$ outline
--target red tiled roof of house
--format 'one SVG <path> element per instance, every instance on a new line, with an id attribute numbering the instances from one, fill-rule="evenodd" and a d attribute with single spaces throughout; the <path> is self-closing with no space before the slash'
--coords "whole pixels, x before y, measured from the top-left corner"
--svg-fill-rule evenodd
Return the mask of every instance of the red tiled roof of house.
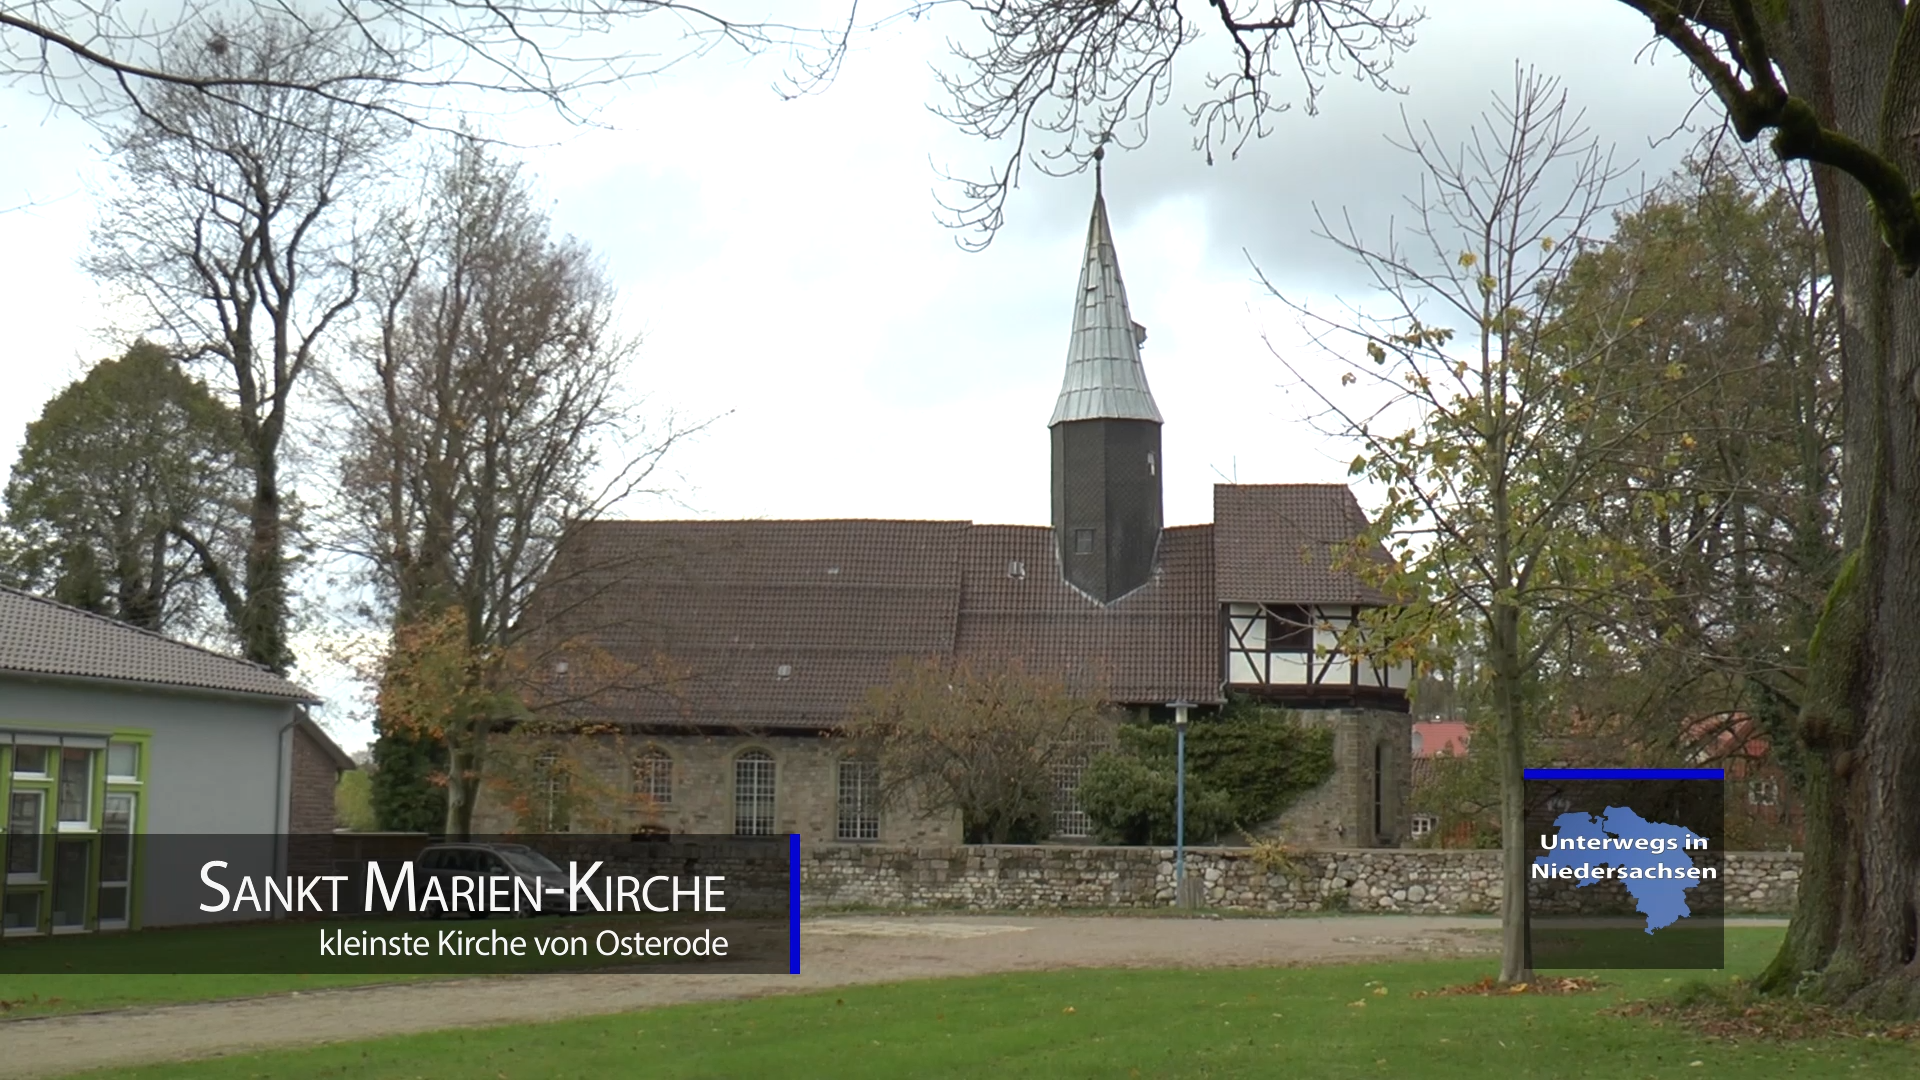
<path id="1" fill-rule="evenodd" d="M 1412 724 L 1414 747 L 1413 753 L 1416 758 L 1431 758 L 1445 752 L 1455 756 L 1465 756 L 1470 740 L 1470 731 L 1465 721 L 1417 721 Z"/>

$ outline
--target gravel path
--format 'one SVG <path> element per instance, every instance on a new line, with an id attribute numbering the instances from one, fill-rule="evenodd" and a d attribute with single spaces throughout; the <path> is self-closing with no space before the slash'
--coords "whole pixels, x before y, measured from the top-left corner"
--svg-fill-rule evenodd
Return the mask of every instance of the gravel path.
<path id="1" fill-rule="evenodd" d="M 1257 919 L 943 917 L 828 917 L 804 923 L 802 975 L 662 975 L 588 974 L 508 977 L 308 992 L 242 1000 L 0 1022 L 0 1077 L 43 1077 L 83 1070 L 414 1033 L 438 1029 L 548 1021 L 689 1002 L 801 992 L 861 983 L 1078 967 L 1177 967 L 1279 965 L 1489 951 L 1494 920 L 1453 917 L 1403 916 Z"/>

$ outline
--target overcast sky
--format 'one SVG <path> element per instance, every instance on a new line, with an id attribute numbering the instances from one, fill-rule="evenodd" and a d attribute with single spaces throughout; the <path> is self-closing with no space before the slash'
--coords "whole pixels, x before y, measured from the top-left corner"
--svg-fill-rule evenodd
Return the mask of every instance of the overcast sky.
<path id="1" fill-rule="evenodd" d="M 981 165 L 989 157 L 927 111 L 944 24 L 895 31 L 849 59 L 843 77 L 824 95 L 785 102 L 770 90 L 778 65 L 707 60 L 609 102 L 610 131 L 517 125 L 516 139 L 557 143 L 526 155 L 559 227 L 592 243 L 621 289 L 630 327 L 646 341 L 630 380 L 656 413 L 719 419 L 668 459 L 673 498 L 628 506 L 633 517 L 884 517 L 1043 524 L 1048 520 L 1048 417 L 1059 387 L 1092 190 L 1091 176 L 1055 179 L 1031 171 L 1010 204 L 1008 226 L 985 253 L 965 253 L 935 218 L 933 165 Z M 1146 149 L 1108 157 L 1105 189 L 1133 317 L 1150 330 L 1144 358 L 1164 427 L 1166 518 L 1171 525 L 1210 521 L 1213 482 L 1341 482 L 1353 450 L 1318 437 L 1262 338 L 1295 349 L 1291 319 L 1261 296 L 1248 259 L 1294 297 L 1366 302 L 1351 260 L 1314 236 L 1314 210 L 1351 213 L 1367 234 L 1382 236 L 1418 178 L 1417 166 L 1385 140 L 1400 131 L 1402 109 L 1447 140 L 1462 135 L 1524 60 L 1559 78 L 1596 135 L 1650 182 L 1674 168 L 1691 140 L 1669 137 L 1697 99 L 1678 58 L 1649 47 L 1645 20 L 1618 3 L 1452 0 L 1437 5 L 1394 75 L 1405 96 L 1332 81 L 1315 117 L 1298 110 L 1276 118 L 1269 138 L 1210 168 L 1170 106 Z M 109 170 L 90 128 L 54 112 L 23 83 L 0 91 L 0 208 L 32 204 L 0 215 L 0 298 L 7 330 L 0 435 L 8 465 L 42 401 L 124 343 L 108 334 L 105 298 L 77 268 Z M 370 737 L 363 710 L 339 675 L 310 658 L 300 675 L 334 699 L 321 718 L 350 750 Z M 1218 42 L 1203 41 L 1186 60 L 1185 79 L 1219 56 Z M 325 500 L 325 475 L 304 475 L 302 496 Z"/>

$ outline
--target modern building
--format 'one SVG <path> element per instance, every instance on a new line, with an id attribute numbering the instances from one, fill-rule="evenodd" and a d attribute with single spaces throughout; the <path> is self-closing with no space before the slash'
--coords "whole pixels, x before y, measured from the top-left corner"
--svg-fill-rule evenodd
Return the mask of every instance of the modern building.
<path id="1" fill-rule="evenodd" d="M 612 724 L 629 734 L 635 782 L 679 832 L 798 833 L 811 840 L 957 841 L 957 820 L 881 814 L 871 802 L 872 764 L 848 759 L 831 735 L 869 690 L 888 681 L 902 656 L 938 656 L 982 667 L 1013 663 L 1070 681 L 1147 715 L 1175 700 L 1215 707 L 1235 692 L 1298 708 L 1303 719 L 1335 730 L 1336 775 L 1272 825 L 1305 842 L 1351 846 L 1399 845 L 1407 835 L 1409 765 L 1408 669 L 1341 653 L 1339 631 L 1387 598 L 1350 571 L 1352 558 L 1385 559 L 1377 545 L 1355 544 L 1369 526 L 1351 491 L 1340 484 L 1215 485 L 1211 524 L 1164 525 L 1161 417 L 1140 354 L 1147 334 L 1130 313 L 1103 197 L 1096 193 L 1075 301 L 1065 377 L 1051 417 L 1051 526 L 891 520 L 598 521 L 579 528 L 546 585 L 544 639 L 573 642 L 630 669 L 660 673 L 658 686 L 573 693 L 591 680 L 578 661 L 554 661 L 553 680 L 580 703 L 578 719 Z M 1056 775 L 1054 837 L 1084 837 L 1091 831 L 1073 796 L 1079 777 L 1071 765 Z M 476 828 L 512 826 L 506 807 L 482 802 Z"/>
<path id="2" fill-rule="evenodd" d="M 330 833 L 334 827 L 333 793 L 338 774 L 354 764 L 308 715 L 313 694 L 260 667 L 13 589 L 0 588 L 0 805 L 7 809 L 0 854 L 7 872 L 0 906 L 5 936 L 120 929 L 178 921 L 176 914 L 144 908 L 139 859 L 143 838 L 159 835 L 258 836 L 265 852 L 287 833 Z"/>

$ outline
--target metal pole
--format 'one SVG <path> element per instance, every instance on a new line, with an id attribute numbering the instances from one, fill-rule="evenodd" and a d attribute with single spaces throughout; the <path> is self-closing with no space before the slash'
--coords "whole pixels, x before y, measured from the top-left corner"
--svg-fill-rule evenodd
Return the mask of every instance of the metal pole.
<path id="1" fill-rule="evenodd" d="M 1188 707 L 1184 702 L 1174 705 L 1175 715 L 1177 757 L 1176 770 L 1176 855 L 1175 866 L 1176 888 L 1176 906 L 1184 906 L 1186 893 L 1184 888 L 1185 870 L 1184 835 L 1184 790 L 1185 782 L 1184 749 Z"/>

